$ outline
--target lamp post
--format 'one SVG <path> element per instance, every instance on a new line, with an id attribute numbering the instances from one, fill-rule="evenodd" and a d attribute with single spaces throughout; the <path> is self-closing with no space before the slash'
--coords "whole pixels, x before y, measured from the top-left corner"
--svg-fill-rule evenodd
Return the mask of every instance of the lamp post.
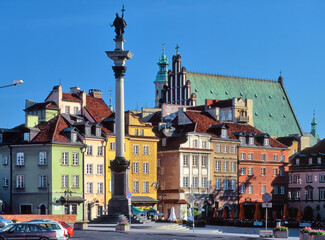
<path id="1" fill-rule="evenodd" d="M 6 85 L 4 86 L 0 86 L 0 88 L 3 88 L 13 86 L 19 85 L 23 84 L 23 80 L 15 80 L 14 79 L 13 84 Z"/>
<path id="2" fill-rule="evenodd" d="M 163 195 L 159 195 L 160 200 L 161 199 L 162 203 L 162 207 L 163 219 L 164 217 L 164 200 L 166 199 L 167 195 L 165 194 Z"/>

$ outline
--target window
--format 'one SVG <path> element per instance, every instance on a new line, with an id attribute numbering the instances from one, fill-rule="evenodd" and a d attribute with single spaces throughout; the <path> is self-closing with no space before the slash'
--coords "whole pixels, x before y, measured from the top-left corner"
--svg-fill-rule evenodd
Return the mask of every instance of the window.
<path id="1" fill-rule="evenodd" d="M 246 154 L 245 153 L 241 153 L 240 161 L 241 160 L 245 160 L 246 158 Z"/>
<path id="2" fill-rule="evenodd" d="M 292 183 L 292 175 L 289 175 L 289 183 Z"/>
<path id="3" fill-rule="evenodd" d="M 313 164 L 313 161 L 312 160 L 314 159 L 310 158 L 308 159 L 308 163 L 309 165 Z"/>
<path id="4" fill-rule="evenodd" d="M 112 150 L 110 151 L 115 150 L 115 142 L 110 142 L 110 146 L 109 150 Z"/>
<path id="5" fill-rule="evenodd" d="M 44 174 L 43 174 L 39 176 L 39 187 L 42 188 L 46 188 L 47 186 L 47 176 Z"/>
<path id="6" fill-rule="evenodd" d="M 195 167 L 198 165 L 198 155 L 193 155 L 192 158 L 192 166 Z"/>
<path id="7" fill-rule="evenodd" d="M 139 145 L 133 145 L 133 154 L 138 155 L 139 153 Z"/>
<path id="8" fill-rule="evenodd" d="M 183 155 L 183 166 L 188 166 L 189 155 Z"/>
<path id="9" fill-rule="evenodd" d="M 285 161 L 285 156 L 284 155 L 280 155 L 280 161 L 283 162 Z"/>
<path id="10" fill-rule="evenodd" d="M 69 157 L 68 153 L 69 152 L 62 152 L 62 165 L 68 165 L 68 155 Z"/>
<path id="11" fill-rule="evenodd" d="M 202 162 L 201 161 L 201 166 L 205 168 L 206 166 L 207 168 L 207 156 L 205 155 L 203 155 L 201 160 Z"/>
<path id="12" fill-rule="evenodd" d="M 261 176 L 265 176 L 266 174 L 266 168 L 261 168 Z"/>
<path id="13" fill-rule="evenodd" d="M 264 194 L 266 191 L 266 186 L 265 185 L 261 185 L 261 194 Z"/>
<path id="14" fill-rule="evenodd" d="M 133 181 L 133 193 L 139 193 L 139 181 Z"/>
<path id="15" fill-rule="evenodd" d="M 298 157 L 296 160 L 296 165 L 299 165 L 300 159 Z"/>
<path id="16" fill-rule="evenodd" d="M 288 199 L 291 200 L 292 200 L 292 192 L 290 191 L 288 191 Z"/>
<path id="17" fill-rule="evenodd" d="M 224 179 L 223 184 L 223 188 L 224 190 L 228 190 L 229 188 L 229 180 L 228 179 Z"/>
<path id="18" fill-rule="evenodd" d="M 249 137 L 249 145 L 254 145 L 254 137 Z"/>
<path id="19" fill-rule="evenodd" d="M 40 152 L 39 155 L 39 165 L 47 165 L 46 152 Z"/>
<path id="20" fill-rule="evenodd" d="M 278 186 L 274 186 L 273 190 L 273 194 L 276 194 L 274 195 L 278 194 Z"/>
<path id="21" fill-rule="evenodd" d="M 183 177 L 183 187 L 188 187 L 189 185 L 189 178 L 187 177 Z"/>
<path id="22" fill-rule="evenodd" d="M 241 192 L 240 190 L 241 194 L 245 194 L 246 192 L 246 190 L 245 185 L 241 185 Z"/>
<path id="23" fill-rule="evenodd" d="M 236 165 L 237 167 L 236 163 L 237 162 L 231 162 L 231 172 L 236 172 Z"/>
<path id="24" fill-rule="evenodd" d="M 66 114 L 70 114 L 70 106 L 65 106 L 65 112 Z"/>
<path id="25" fill-rule="evenodd" d="M 149 193 L 149 181 L 143 181 L 143 193 Z"/>
<path id="26" fill-rule="evenodd" d="M 250 185 L 248 189 L 248 194 L 253 194 L 253 185 Z"/>
<path id="27" fill-rule="evenodd" d="M 144 163 L 143 164 L 143 173 L 145 174 L 149 174 L 149 164 L 150 163 L 146 162 Z"/>
<path id="28" fill-rule="evenodd" d="M 62 175 L 62 188 L 68 188 L 69 186 L 68 182 L 69 183 L 68 175 Z"/>
<path id="29" fill-rule="evenodd" d="M 312 189 L 308 189 L 306 192 L 306 200 L 313 200 L 313 190 Z"/>
<path id="30" fill-rule="evenodd" d="M 72 165 L 79 165 L 79 153 L 73 153 L 73 161 Z"/>
<path id="31" fill-rule="evenodd" d="M 207 141 L 202 141 L 202 148 L 206 149 L 207 147 Z"/>
<path id="32" fill-rule="evenodd" d="M 241 175 L 245 175 L 246 173 L 245 172 L 246 168 L 245 167 L 241 167 L 240 172 Z"/>
<path id="33" fill-rule="evenodd" d="M 132 172 L 135 173 L 139 173 L 139 162 L 133 162 Z"/>
<path id="34" fill-rule="evenodd" d="M 273 155 L 273 161 L 278 161 L 278 155 Z"/>
<path id="35" fill-rule="evenodd" d="M 102 182 L 98 182 L 97 185 L 97 193 L 99 194 L 103 194 L 104 190 L 103 192 L 103 183 Z"/>
<path id="36" fill-rule="evenodd" d="M 321 200 L 325 200 L 325 189 L 319 189 L 319 199 Z"/>
<path id="37" fill-rule="evenodd" d="M 3 165 L 8 165 L 9 163 L 9 157 L 8 156 L 4 156 L 3 155 L 2 160 Z"/>
<path id="38" fill-rule="evenodd" d="M 264 146 L 269 146 L 269 138 L 264 138 Z"/>
<path id="39" fill-rule="evenodd" d="M 143 136 L 144 134 L 144 130 L 142 129 L 140 129 L 140 135 Z"/>
<path id="40" fill-rule="evenodd" d="M 196 188 L 197 186 L 198 188 L 198 177 L 193 177 L 192 181 L 193 179 L 193 183 L 192 186 Z"/>
<path id="41" fill-rule="evenodd" d="M 237 180 L 233 179 L 231 181 L 231 190 L 235 191 L 236 189 L 236 181 Z"/>
<path id="42" fill-rule="evenodd" d="M 228 172 L 228 161 L 224 161 L 223 164 L 223 172 Z"/>
<path id="43" fill-rule="evenodd" d="M 149 146 L 148 145 L 144 145 L 143 148 L 143 155 L 149 155 Z"/>
<path id="44" fill-rule="evenodd" d="M 92 155 L 92 145 L 87 145 L 87 149 L 86 154 L 88 155 Z"/>
<path id="45" fill-rule="evenodd" d="M 29 141 L 30 139 L 30 133 L 24 133 L 24 141 Z"/>
<path id="46" fill-rule="evenodd" d="M 227 138 L 227 129 L 222 129 L 221 132 L 221 138 Z"/>
<path id="47" fill-rule="evenodd" d="M 87 192 L 85 193 L 93 193 L 93 182 L 87 182 Z"/>
<path id="48" fill-rule="evenodd" d="M 24 166 L 24 153 L 17 153 L 16 165 L 19 166 Z"/>
<path id="49" fill-rule="evenodd" d="M 221 151 L 221 146 L 220 145 L 216 145 L 216 153 L 220 153 Z"/>
<path id="50" fill-rule="evenodd" d="M 294 200 L 300 200 L 300 192 L 301 191 L 298 190 L 294 191 Z M 324 200 L 325 200 L 325 199 L 324 198 Z"/>
<path id="51" fill-rule="evenodd" d="M 79 175 L 74 175 L 73 178 L 73 188 L 79 188 Z"/>
<path id="52" fill-rule="evenodd" d="M 199 140 L 195 139 L 193 141 L 193 147 L 196 148 L 198 147 L 198 141 Z"/>
<path id="53" fill-rule="evenodd" d="M 261 159 L 262 161 L 266 161 L 266 154 L 261 154 Z"/>
<path id="54" fill-rule="evenodd" d="M 232 146 L 231 148 L 231 152 L 232 154 L 236 154 L 236 146 Z"/>
<path id="55" fill-rule="evenodd" d="M 226 118 L 230 121 L 232 121 L 232 110 L 228 110 L 228 118 Z"/>
<path id="56" fill-rule="evenodd" d="M 317 164 L 320 165 L 321 165 L 322 161 L 321 162 L 321 157 L 317 157 Z"/>
<path id="57" fill-rule="evenodd" d="M 99 137 L 101 136 L 101 128 L 100 127 L 96 127 L 96 136 Z"/>
<path id="58" fill-rule="evenodd" d="M 207 186 L 207 177 L 202 177 L 201 187 L 204 188 L 208 187 Z"/>
<path id="59" fill-rule="evenodd" d="M 25 186 L 24 181 L 24 175 L 17 175 L 16 178 L 16 188 L 24 188 L 24 184 Z"/>
<path id="60" fill-rule="evenodd" d="M 88 126 L 86 126 L 85 129 L 85 135 L 87 136 L 91 135 L 91 128 Z"/>
<path id="61" fill-rule="evenodd" d="M 298 184 L 302 184 L 301 183 L 300 175 L 294 175 L 294 183 Z"/>
<path id="62" fill-rule="evenodd" d="M 225 121 L 225 112 L 224 111 L 220 111 L 220 119 L 221 121 Z"/>
<path id="63" fill-rule="evenodd" d="M 284 176 L 285 175 L 285 171 L 284 167 L 280 167 L 279 172 L 280 172 L 280 176 Z"/>
<path id="64" fill-rule="evenodd" d="M 224 153 L 228 153 L 229 151 L 229 146 L 225 145 L 227 146 L 224 146 Z"/>
<path id="65" fill-rule="evenodd" d="M 241 145 L 245 144 L 245 138 L 241 136 L 240 138 L 239 136 L 240 143 Z"/>
<path id="66" fill-rule="evenodd" d="M 216 179 L 216 190 L 220 190 L 221 188 L 221 179 Z"/>
<path id="67" fill-rule="evenodd" d="M 78 115 L 79 110 L 78 107 L 74 107 L 74 115 Z"/>
<path id="68" fill-rule="evenodd" d="M 248 170 L 248 176 L 253 176 L 253 167 L 249 167 Z"/>
<path id="69" fill-rule="evenodd" d="M 104 171 L 103 172 L 104 167 L 103 164 L 97 164 L 97 175 L 103 175 Z"/>
<path id="70" fill-rule="evenodd" d="M 139 130 L 137 129 L 135 129 L 135 135 L 139 135 Z"/>
<path id="71" fill-rule="evenodd" d="M 3 187 L 8 187 L 9 185 L 9 179 L 6 177 L 4 177 L 3 180 Z"/>
<path id="72" fill-rule="evenodd" d="M 277 168 L 273 168 L 273 176 L 277 176 L 278 174 L 278 169 Z"/>
<path id="73" fill-rule="evenodd" d="M 320 182 L 324 183 L 325 181 L 325 175 L 324 174 L 320 174 L 319 177 L 319 182 Z"/>
<path id="74" fill-rule="evenodd" d="M 93 174 L 93 164 L 87 164 L 86 167 L 86 174 Z"/>
<path id="75" fill-rule="evenodd" d="M 97 146 L 97 156 L 103 156 L 103 146 Z"/>
<path id="76" fill-rule="evenodd" d="M 285 186 L 280 186 L 280 194 L 283 195 L 285 194 Z"/>
<path id="77" fill-rule="evenodd" d="M 248 160 L 253 160 L 253 153 L 249 153 L 248 156 Z"/>
<path id="78" fill-rule="evenodd" d="M 221 161 L 216 161 L 216 167 L 215 171 L 218 172 L 222 171 L 221 170 Z"/>

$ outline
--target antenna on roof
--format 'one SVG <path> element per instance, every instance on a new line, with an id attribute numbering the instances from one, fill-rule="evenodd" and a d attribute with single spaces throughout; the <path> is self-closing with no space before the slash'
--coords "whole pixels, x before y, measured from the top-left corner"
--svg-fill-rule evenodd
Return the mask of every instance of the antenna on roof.
<path id="1" fill-rule="evenodd" d="M 61 78 L 59 78 L 59 84 L 61 87 Z"/>

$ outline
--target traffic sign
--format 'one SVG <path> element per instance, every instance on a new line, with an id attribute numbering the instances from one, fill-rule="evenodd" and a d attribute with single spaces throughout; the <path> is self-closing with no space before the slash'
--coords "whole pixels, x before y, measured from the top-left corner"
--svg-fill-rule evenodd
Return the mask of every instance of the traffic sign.
<path id="1" fill-rule="evenodd" d="M 262 208 L 272 208 L 272 203 L 262 203 Z"/>
<path id="2" fill-rule="evenodd" d="M 263 194 L 262 198 L 264 202 L 268 203 L 269 202 L 273 199 L 272 198 L 271 194 L 267 193 Z"/>
<path id="3" fill-rule="evenodd" d="M 129 190 L 126 195 L 127 198 L 132 198 L 132 194 Z"/>

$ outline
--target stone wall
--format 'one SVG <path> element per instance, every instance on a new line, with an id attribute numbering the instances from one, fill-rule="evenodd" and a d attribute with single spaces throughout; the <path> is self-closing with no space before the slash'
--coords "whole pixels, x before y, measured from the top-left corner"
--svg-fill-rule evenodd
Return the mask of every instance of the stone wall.
<path id="1" fill-rule="evenodd" d="M 51 219 L 55 221 L 74 222 L 76 222 L 77 218 L 77 215 L 71 215 L 73 214 L 67 215 L 47 215 L 29 214 L 6 214 L 4 215 L 0 215 L 2 217 L 9 220 L 17 220 L 18 222 L 22 222 L 29 221 L 34 219 L 38 219 L 42 218 L 47 219 Z"/>

